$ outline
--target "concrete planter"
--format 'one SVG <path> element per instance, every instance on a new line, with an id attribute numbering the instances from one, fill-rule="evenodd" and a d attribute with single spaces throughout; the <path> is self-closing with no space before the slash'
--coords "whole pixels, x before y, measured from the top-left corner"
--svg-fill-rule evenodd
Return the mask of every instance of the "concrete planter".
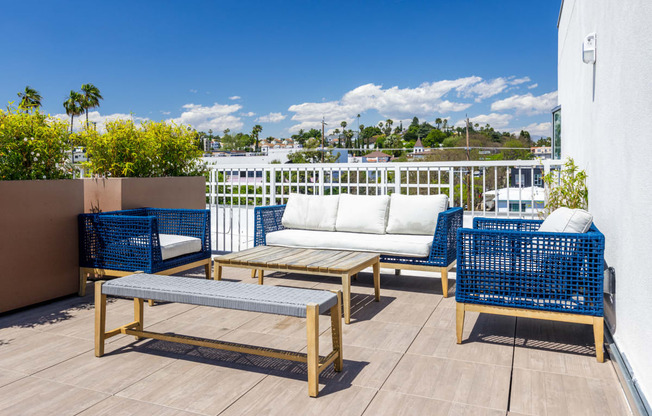
<path id="1" fill-rule="evenodd" d="M 134 178 L 84 179 L 84 212 L 92 212 L 93 208 L 98 208 L 103 212 L 144 207 L 202 209 L 206 209 L 206 180 L 202 175 L 193 177 Z"/>
<path id="2" fill-rule="evenodd" d="M 77 215 L 84 209 L 83 182 L 74 180 L 30 180 L 26 181 L 0 181 L 0 313 L 78 292 L 78 250 Z"/>
<path id="3" fill-rule="evenodd" d="M 90 212 L 93 206 L 104 212 L 114 210 L 147 207 L 205 209 L 205 177 L 173 177 L 168 178 L 124 178 L 65 180 L 0 181 L 0 313 L 76 293 L 79 288 L 79 256 L 77 215 L 83 212 Z"/>

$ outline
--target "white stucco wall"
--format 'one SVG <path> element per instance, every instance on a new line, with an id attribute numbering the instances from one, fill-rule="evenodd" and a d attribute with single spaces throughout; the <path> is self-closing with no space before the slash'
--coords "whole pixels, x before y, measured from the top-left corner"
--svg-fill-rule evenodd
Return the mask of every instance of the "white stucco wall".
<path id="1" fill-rule="evenodd" d="M 571 156 L 588 173 L 589 207 L 597 226 L 606 236 L 606 261 L 615 268 L 617 285 L 615 338 L 620 350 L 624 352 L 648 401 L 652 399 L 652 220 L 652 101 L 652 0 L 565 0 L 560 18 L 558 34 L 558 85 L 562 116 L 562 157 Z M 597 32 L 597 61 L 595 66 L 583 63 L 581 58 L 582 40 L 590 32 Z"/>

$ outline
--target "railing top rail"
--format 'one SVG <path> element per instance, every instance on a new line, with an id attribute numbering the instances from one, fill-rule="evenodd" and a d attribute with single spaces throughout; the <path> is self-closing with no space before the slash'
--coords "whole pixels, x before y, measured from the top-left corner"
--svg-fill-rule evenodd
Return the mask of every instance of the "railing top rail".
<path id="1" fill-rule="evenodd" d="M 221 165 L 217 162 L 208 165 L 209 168 L 214 168 L 227 170 L 250 169 L 340 169 L 344 168 L 381 169 L 421 167 L 447 168 L 454 167 L 521 167 L 558 166 L 564 163 L 562 160 L 538 160 L 509 160 L 487 161 L 453 161 L 431 162 L 396 162 L 374 163 L 325 163 L 289 164 L 229 164 Z"/>

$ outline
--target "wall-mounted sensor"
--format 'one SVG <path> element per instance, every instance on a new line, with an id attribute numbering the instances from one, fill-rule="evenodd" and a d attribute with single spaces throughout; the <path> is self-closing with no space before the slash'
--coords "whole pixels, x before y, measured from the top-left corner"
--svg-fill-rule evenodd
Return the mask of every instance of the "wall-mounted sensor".
<path id="1" fill-rule="evenodd" d="M 582 50 L 582 58 L 584 63 L 590 64 L 594 64 L 596 61 L 596 36 L 595 32 L 587 35 L 583 41 Z"/>

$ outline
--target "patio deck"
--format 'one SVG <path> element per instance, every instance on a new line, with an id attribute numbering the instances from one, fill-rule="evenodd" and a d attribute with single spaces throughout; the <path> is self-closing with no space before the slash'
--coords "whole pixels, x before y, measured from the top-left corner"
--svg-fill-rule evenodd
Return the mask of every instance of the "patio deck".
<path id="1" fill-rule="evenodd" d="M 112 415 L 121 414 L 192 415 L 321 415 L 624 415 L 631 414 L 611 362 L 597 363 L 594 356 L 593 338 L 591 326 L 467 313 L 463 345 L 455 344 L 455 298 L 442 299 L 439 281 L 414 273 L 395 276 L 392 272 L 381 275 L 381 303 L 373 302 L 372 273 L 362 273 L 352 288 L 352 323 L 344 326 L 344 371 L 336 374 L 331 368 L 322 373 L 319 398 L 308 398 L 305 364 L 149 340 L 136 341 L 131 336 L 119 336 L 107 340 L 105 357 L 95 358 L 93 351 L 93 290 L 84 298 L 74 297 L 0 317 L 0 414 Z M 161 304 L 145 308 L 145 328 L 296 351 L 306 349 L 305 322 L 298 318 L 175 304 Z M 305 275 L 275 273 L 266 279 L 266 284 L 332 289 L 338 288 L 338 280 Z M 133 320 L 133 301 L 109 299 L 107 329 Z M 224 279 L 254 283 L 247 270 L 224 268 Z M 329 317 L 322 315 L 320 343 L 324 351 L 330 351 Z M 187 277 L 203 278 L 203 268 L 183 273 Z"/>

